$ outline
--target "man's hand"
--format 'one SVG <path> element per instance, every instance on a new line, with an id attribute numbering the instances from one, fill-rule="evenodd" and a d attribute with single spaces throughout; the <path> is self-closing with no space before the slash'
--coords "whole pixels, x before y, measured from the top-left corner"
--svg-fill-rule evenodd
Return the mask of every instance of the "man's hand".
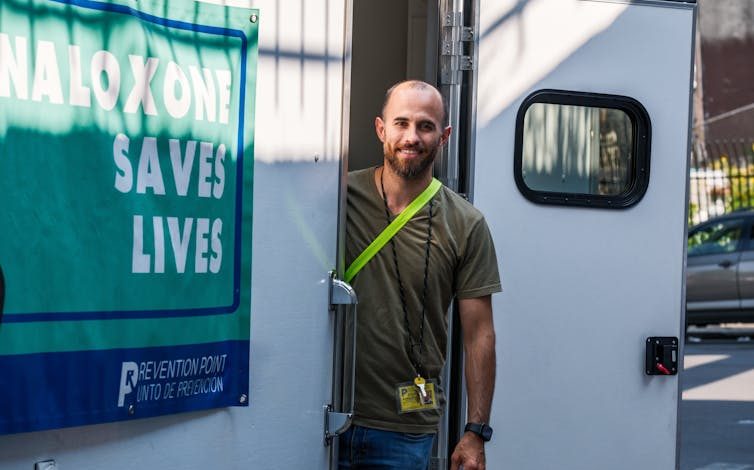
<path id="1" fill-rule="evenodd" d="M 466 432 L 456 446 L 451 458 L 451 470 L 458 470 L 460 465 L 465 470 L 486 470 L 486 465 L 484 447 L 484 443 L 480 437 L 475 434 L 470 432 Z"/>

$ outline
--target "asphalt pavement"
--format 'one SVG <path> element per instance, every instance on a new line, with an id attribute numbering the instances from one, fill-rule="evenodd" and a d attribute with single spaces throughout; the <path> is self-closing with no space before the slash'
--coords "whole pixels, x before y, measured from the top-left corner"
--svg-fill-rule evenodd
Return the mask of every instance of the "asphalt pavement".
<path id="1" fill-rule="evenodd" d="M 683 396 L 681 407 L 681 470 L 754 470 L 754 324 L 737 324 L 689 329 L 685 346 L 684 371 L 681 377 Z"/>

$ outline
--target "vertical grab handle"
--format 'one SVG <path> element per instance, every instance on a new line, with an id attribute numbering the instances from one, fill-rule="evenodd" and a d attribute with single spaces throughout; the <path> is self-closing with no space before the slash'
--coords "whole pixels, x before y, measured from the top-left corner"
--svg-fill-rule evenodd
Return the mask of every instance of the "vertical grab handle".
<path id="1" fill-rule="evenodd" d="M 329 446 L 334 438 L 348 429 L 351 424 L 355 394 L 355 372 L 357 297 L 353 288 L 347 283 L 334 277 L 331 272 L 330 281 L 330 310 L 334 315 L 332 391 L 331 403 L 324 406 L 324 445 Z"/>

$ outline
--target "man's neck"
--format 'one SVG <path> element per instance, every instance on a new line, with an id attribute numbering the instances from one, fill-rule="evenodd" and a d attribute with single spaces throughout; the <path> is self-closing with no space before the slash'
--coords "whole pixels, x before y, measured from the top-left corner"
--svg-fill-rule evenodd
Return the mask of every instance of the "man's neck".
<path id="1" fill-rule="evenodd" d="M 432 165 L 421 175 L 413 179 L 407 179 L 393 172 L 389 165 L 385 164 L 375 170 L 375 183 L 380 193 L 384 197 L 382 190 L 383 186 L 387 197 L 388 207 L 391 213 L 395 215 L 401 212 L 420 194 L 425 190 L 432 180 Z"/>

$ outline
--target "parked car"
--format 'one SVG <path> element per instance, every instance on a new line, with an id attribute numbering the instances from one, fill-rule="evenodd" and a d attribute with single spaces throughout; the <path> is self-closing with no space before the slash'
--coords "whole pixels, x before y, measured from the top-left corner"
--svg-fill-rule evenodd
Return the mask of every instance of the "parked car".
<path id="1" fill-rule="evenodd" d="M 713 323 L 738 322 L 754 322 L 754 236 L 754 210 L 748 209 L 731 213 L 711 219 L 690 229 L 688 236 L 688 245 L 686 279 L 686 322 L 690 325 L 701 325 Z"/>

